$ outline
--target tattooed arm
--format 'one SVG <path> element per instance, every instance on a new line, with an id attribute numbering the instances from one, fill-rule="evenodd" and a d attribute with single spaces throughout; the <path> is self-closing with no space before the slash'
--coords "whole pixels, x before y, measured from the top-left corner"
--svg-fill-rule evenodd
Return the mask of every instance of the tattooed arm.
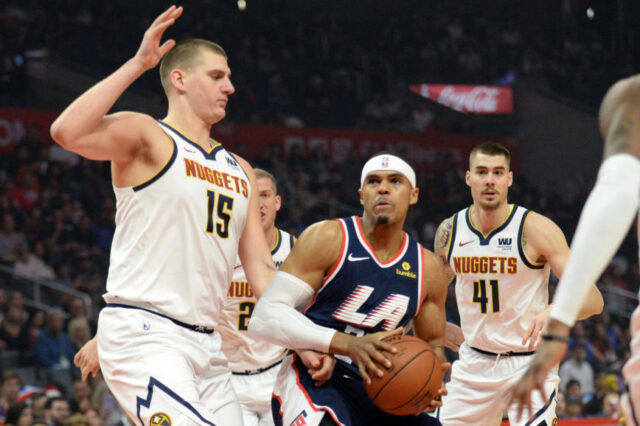
<path id="1" fill-rule="evenodd" d="M 434 253 L 443 261 L 447 283 L 451 283 L 455 277 L 455 274 L 449 264 L 448 257 L 448 250 L 450 242 L 452 230 L 453 217 L 450 217 L 441 222 L 437 229 L 434 240 Z"/>

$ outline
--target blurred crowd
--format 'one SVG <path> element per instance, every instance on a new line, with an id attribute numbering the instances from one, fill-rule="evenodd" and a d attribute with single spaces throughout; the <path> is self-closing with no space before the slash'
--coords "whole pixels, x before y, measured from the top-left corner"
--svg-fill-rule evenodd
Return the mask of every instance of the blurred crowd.
<path id="1" fill-rule="evenodd" d="M 176 39 L 196 36 L 217 41 L 227 50 L 237 92 L 229 112 L 229 121 L 247 123 L 421 131 L 439 115 L 437 108 L 429 109 L 407 90 L 410 83 L 505 84 L 520 82 L 596 107 L 606 88 L 620 76 L 630 75 L 637 57 L 623 43 L 630 38 L 612 20 L 611 6 L 596 10 L 595 19 L 587 20 L 580 5 L 563 12 L 564 5 L 580 1 L 546 1 L 537 6 L 516 6 L 511 2 L 436 1 L 422 2 L 403 0 L 390 15 L 381 2 L 372 2 L 368 11 L 356 12 L 355 6 L 334 2 L 311 2 L 305 7 L 288 0 L 248 1 L 246 10 L 240 11 L 234 1 L 216 3 L 209 1 L 184 1 L 186 13 L 168 35 Z M 12 90 L 0 90 L 0 94 L 18 93 L 26 88 L 25 63 L 45 58 L 101 78 L 134 54 L 142 34 L 157 12 L 170 3 L 149 0 L 97 2 L 77 0 L 38 1 L 6 0 L 0 12 L 0 84 Z M 160 91 L 158 73 L 148 72 L 135 87 Z"/>

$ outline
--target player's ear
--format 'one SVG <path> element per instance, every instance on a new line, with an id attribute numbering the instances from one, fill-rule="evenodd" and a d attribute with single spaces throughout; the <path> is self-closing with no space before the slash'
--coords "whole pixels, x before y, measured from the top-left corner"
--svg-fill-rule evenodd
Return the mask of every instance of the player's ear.
<path id="1" fill-rule="evenodd" d="M 357 191 L 359 196 L 359 200 L 361 205 L 364 205 L 363 200 L 363 194 L 362 189 L 358 189 Z"/>
<path id="2" fill-rule="evenodd" d="M 513 182 L 513 172 L 511 171 L 509 171 L 507 175 L 508 177 L 508 187 L 511 187 Z"/>
<path id="3" fill-rule="evenodd" d="M 280 210 L 281 206 L 281 197 L 280 195 L 276 195 L 275 198 L 275 208 L 276 212 Z"/>
<path id="4" fill-rule="evenodd" d="M 468 169 L 465 174 L 465 181 L 468 187 L 472 186 L 470 184 L 471 173 Z"/>
<path id="5" fill-rule="evenodd" d="M 419 194 L 420 189 L 417 186 L 416 188 L 412 188 L 410 196 L 410 205 L 414 205 L 418 202 Z"/>
<path id="6" fill-rule="evenodd" d="M 177 93 L 184 93 L 186 89 L 185 86 L 185 74 L 182 70 L 178 69 L 173 69 L 170 74 L 172 86 L 179 92 Z"/>

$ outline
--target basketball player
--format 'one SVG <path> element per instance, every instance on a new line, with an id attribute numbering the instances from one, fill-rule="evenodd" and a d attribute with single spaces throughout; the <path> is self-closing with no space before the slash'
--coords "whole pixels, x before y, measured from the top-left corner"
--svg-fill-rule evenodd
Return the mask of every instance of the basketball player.
<path id="1" fill-rule="evenodd" d="M 233 274 L 233 280 L 229 289 L 217 329 L 222 337 L 222 350 L 229 362 L 229 366 L 232 372 L 231 381 L 242 410 L 244 426 L 261 425 L 273 425 L 273 418 L 271 412 L 271 396 L 279 366 L 286 353 L 285 348 L 254 339 L 246 332 L 254 306 L 257 301 L 247 281 L 242 265 L 238 261 Z M 260 203 L 260 218 L 265 236 L 271 248 L 272 257 L 276 267 L 280 266 L 290 252 L 295 240 L 293 236 L 275 227 L 276 215 L 281 206 L 281 198 L 277 191 L 277 184 L 273 175 L 265 170 L 254 168 Z M 328 378 L 335 362 L 334 358 L 311 353 L 313 351 L 301 351 L 300 355 L 311 371 L 311 375 L 318 385 L 323 384 Z M 77 352 L 75 359 L 76 365 L 81 368 L 84 381 L 89 373 L 95 377 L 100 367 L 97 352 L 97 344 L 95 336 Z"/>
<path id="2" fill-rule="evenodd" d="M 271 397 L 279 367 L 286 353 L 286 348 L 255 339 L 247 333 L 249 321 L 255 305 L 257 301 L 252 292 L 241 264 L 237 263 L 217 330 L 222 335 L 222 350 L 229 361 L 229 366 L 232 372 L 231 380 L 243 413 L 244 426 L 274 425 L 271 410 Z M 254 169 L 260 201 L 260 218 L 265 236 L 271 248 L 271 255 L 277 268 L 281 265 L 290 252 L 295 240 L 293 236 L 275 227 L 276 212 L 281 208 L 281 198 L 278 194 L 276 181 L 272 174 L 262 169 Z M 316 363 L 322 362 L 325 369 L 333 368 L 333 357 L 322 357 Z M 317 368 L 311 374 L 314 380 L 319 379 L 324 370 Z M 300 356 L 309 356 L 308 351 L 303 351 Z M 323 384 L 324 378 L 317 383 Z M 304 364 L 309 365 L 310 360 Z"/>
<path id="3" fill-rule="evenodd" d="M 261 228 L 254 172 L 246 161 L 229 153 L 209 136 L 212 125 L 224 118 L 227 101 L 234 91 L 224 50 L 215 43 L 193 39 L 176 44 L 172 39 L 160 44 L 163 33 L 182 13 L 182 9 L 172 6 L 155 20 L 147 30 L 136 55 L 103 81 L 95 85 L 72 103 L 51 126 L 51 134 L 55 141 L 65 148 L 89 159 L 111 161 L 112 180 L 117 202 L 116 225 L 105 297 L 107 305 L 100 313 L 97 338 L 100 363 L 106 382 L 131 419 L 142 424 L 202 425 L 223 424 L 242 424 L 241 412 L 231 385 L 219 333 L 213 329 L 221 312 L 238 254 L 254 294 L 258 297 L 276 271 Z M 159 122 L 144 114 L 129 112 L 107 114 L 121 94 L 144 72 L 155 67 L 161 59 L 160 72 L 169 105 L 167 116 Z"/>
<path id="4" fill-rule="evenodd" d="M 459 360 L 454 363 L 440 415 L 442 425 L 480 425 L 487 426 L 500 424 L 503 412 L 507 411 L 512 425 L 521 424 L 516 422 L 514 409 L 508 409 L 507 402 L 509 387 L 518 380 L 524 367 L 530 362 L 542 328 L 549 314 L 548 299 L 548 282 L 550 269 L 558 276 L 562 275 L 569 251 L 564 235 L 556 224 L 544 216 L 507 202 L 507 195 L 513 179 L 509 151 L 500 144 L 486 143 L 473 148 L 465 181 L 471 190 L 473 204 L 444 221 L 438 228 L 435 239 L 434 250 L 443 260 L 447 266 L 449 278 L 456 277 L 456 297 L 465 341 L 459 349 Z M 554 392 L 560 379 L 554 370 L 546 377 L 545 386 L 550 399 L 534 401 L 536 416 L 531 425 L 552 424 L 555 414 Z M 603 304 L 602 298 L 595 285 L 590 285 L 589 298 L 581 310 L 580 317 L 584 318 L 601 312 Z"/>
<path id="5" fill-rule="evenodd" d="M 319 222 L 305 230 L 255 308 L 249 329 L 253 335 L 276 344 L 295 349 L 309 348 L 321 352 L 335 354 L 338 358 L 332 378 L 323 387 L 316 387 L 295 354 L 286 357 L 278 374 L 272 402 L 273 414 L 277 424 L 413 425 L 438 424 L 437 419 L 424 415 L 396 417 L 389 415 L 376 408 L 365 392 L 363 381 L 370 382 L 370 375 L 384 376 L 380 365 L 391 367 L 384 351 L 396 352 L 383 338 L 401 333 L 403 327 L 413 318 L 415 334 L 430 343 L 447 369 L 451 365 L 444 362 L 443 342 L 445 327 L 446 280 L 439 259 L 402 231 L 409 206 L 417 203 L 418 197 L 414 170 L 400 157 L 382 153 L 368 160 L 361 173 L 361 187 L 358 191 L 364 211 L 362 216 Z M 423 403 L 423 409 L 440 405 L 438 400 L 431 404 Z M 295 310 L 305 308 L 303 314 Z"/>
<path id="6" fill-rule="evenodd" d="M 541 386 L 542 378 L 563 359 L 569 340 L 570 330 L 578 316 L 578 309 L 589 292 L 585 283 L 595 280 L 600 276 L 620 245 L 637 215 L 640 201 L 640 74 L 618 82 L 609 89 L 600 107 L 599 116 L 600 131 L 605 141 L 603 162 L 600 167 L 596 183 L 583 209 L 572 244 L 572 251 L 565 272 L 557 288 L 549 322 L 540 348 L 523 377 L 513 388 L 513 399 L 518 407 L 518 415 L 526 408 L 531 412 L 532 389 L 536 389 L 545 395 L 546 390 Z M 631 319 L 632 355 L 622 370 L 628 386 L 621 403 L 626 425 L 636 426 L 640 424 L 640 308 L 636 308 Z"/>

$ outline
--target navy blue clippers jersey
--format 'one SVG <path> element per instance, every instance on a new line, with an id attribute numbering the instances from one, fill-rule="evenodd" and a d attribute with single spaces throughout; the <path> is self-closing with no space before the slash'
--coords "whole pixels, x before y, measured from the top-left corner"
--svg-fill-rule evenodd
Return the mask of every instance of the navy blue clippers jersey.
<path id="1" fill-rule="evenodd" d="M 379 260 L 364 235 L 360 221 L 357 216 L 338 220 L 343 228 L 342 250 L 339 259 L 326 277 L 322 287 L 304 313 L 316 324 L 354 335 L 360 335 L 382 331 L 389 331 L 401 326 L 405 326 L 418 312 L 422 304 L 423 259 L 422 246 L 405 233 L 402 247 L 395 257 L 384 263 Z M 350 365 L 353 372 L 359 376 L 356 366 Z"/>

